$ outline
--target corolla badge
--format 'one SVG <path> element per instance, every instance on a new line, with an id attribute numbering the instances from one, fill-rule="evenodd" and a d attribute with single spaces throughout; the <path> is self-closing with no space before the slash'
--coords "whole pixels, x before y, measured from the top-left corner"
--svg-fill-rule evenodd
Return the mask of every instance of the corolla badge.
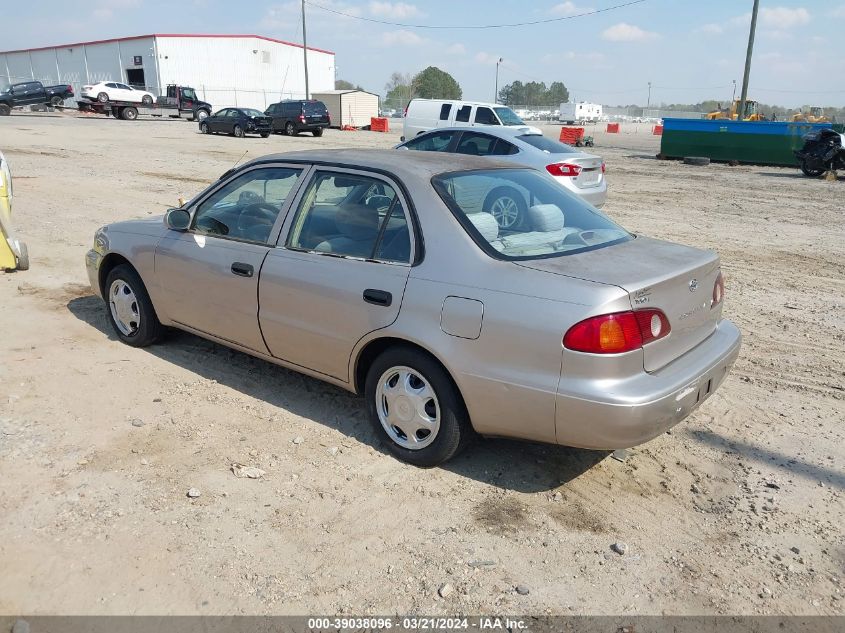
<path id="1" fill-rule="evenodd" d="M 688 287 L 690 292 L 696 292 L 698 288 L 698 283 L 697 279 L 694 278 L 689 281 Z"/>

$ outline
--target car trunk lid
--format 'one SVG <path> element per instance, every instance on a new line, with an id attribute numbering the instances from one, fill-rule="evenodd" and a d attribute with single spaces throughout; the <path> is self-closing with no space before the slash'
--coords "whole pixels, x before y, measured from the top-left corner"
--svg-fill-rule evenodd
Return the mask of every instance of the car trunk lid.
<path id="1" fill-rule="evenodd" d="M 594 188 L 600 186 L 603 178 L 602 165 L 602 160 L 599 156 L 583 155 L 572 155 L 564 154 L 559 156 L 561 162 L 577 165 L 581 168 L 579 175 L 572 178 L 572 182 L 579 188 L 584 189 Z"/>
<path id="2" fill-rule="evenodd" d="M 671 329 L 669 335 L 647 344 L 643 348 L 644 369 L 649 372 L 657 371 L 697 345 L 713 332 L 721 316 L 721 304 L 711 309 L 713 288 L 720 270 L 718 255 L 712 252 L 644 237 L 638 237 L 630 241 L 586 252 L 560 257 L 521 261 L 520 265 L 547 272 L 618 286 L 628 293 L 633 309 L 660 309 L 667 315 Z"/>

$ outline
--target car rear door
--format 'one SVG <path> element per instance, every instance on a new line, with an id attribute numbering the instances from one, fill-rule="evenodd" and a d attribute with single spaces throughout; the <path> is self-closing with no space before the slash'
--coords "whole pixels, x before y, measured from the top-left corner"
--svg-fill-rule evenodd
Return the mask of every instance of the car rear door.
<path id="1" fill-rule="evenodd" d="M 302 188 L 294 207 L 297 211 L 288 215 L 277 247 L 269 252 L 262 269 L 259 287 L 260 325 L 271 354 L 283 360 L 346 381 L 350 380 L 349 365 L 353 348 L 368 333 L 388 326 L 397 318 L 416 248 L 406 200 L 395 182 L 381 174 L 342 168 L 316 168 Z"/>
<path id="2" fill-rule="evenodd" d="M 188 231 L 168 230 L 156 246 L 155 273 L 161 296 L 160 307 L 169 319 L 184 327 L 264 354 L 268 353 L 258 323 L 258 281 L 262 263 L 276 240 L 284 217 L 307 169 L 299 165 L 280 163 L 250 167 L 233 175 L 190 207 L 192 222 Z"/>

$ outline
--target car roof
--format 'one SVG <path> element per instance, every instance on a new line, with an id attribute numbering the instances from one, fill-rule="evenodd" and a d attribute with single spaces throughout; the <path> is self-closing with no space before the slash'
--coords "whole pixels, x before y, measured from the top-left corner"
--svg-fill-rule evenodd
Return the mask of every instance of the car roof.
<path id="1" fill-rule="evenodd" d="M 305 162 L 351 168 L 374 169 L 394 174 L 401 179 L 417 180 L 421 178 L 427 179 L 435 175 L 455 171 L 504 168 L 515 169 L 514 164 L 485 157 L 440 153 L 375 149 L 337 149 L 327 150 L 317 149 L 267 155 L 249 162 L 244 167 L 264 162 Z"/>
<path id="2" fill-rule="evenodd" d="M 490 125 L 488 126 L 458 126 L 435 128 L 419 134 L 419 136 L 447 131 L 475 132 L 489 134 L 495 136 L 511 137 L 527 135 L 542 136 L 542 134 L 531 129 L 530 125 L 526 123 L 525 125 L 513 126 Z"/>

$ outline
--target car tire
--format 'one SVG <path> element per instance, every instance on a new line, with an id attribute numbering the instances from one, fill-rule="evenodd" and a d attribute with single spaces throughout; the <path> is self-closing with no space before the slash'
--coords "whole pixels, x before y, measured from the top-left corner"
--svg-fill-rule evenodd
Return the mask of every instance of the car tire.
<path id="1" fill-rule="evenodd" d="M 206 134 L 210 134 L 210 130 L 208 124 L 204 122 L 201 122 L 199 128 L 201 133 Z"/>
<path id="2" fill-rule="evenodd" d="M 138 116 L 138 112 L 136 108 L 132 107 L 126 107 L 121 110 L 120 115 L 123 120 L 127 120 L 132 121 L 137 120 Z"/>
<path id="3" fill-rule="evenodd" d="M 102 92 L 98 94 L 97 99 L 100 103 L 105 103 L 109 102 L 109 97 L 107 93 L 103 92 Z"/>
<path id="4" fill-rule="evenodd" d="M 11 112 L 11 108 L 8 105 L 4 104 L 0 104 L 0 116 L 9 116 Z"/>
<path id="5" fill-rule="evenodd" d="M 142 104 L 148 107 L 152 105 L 153 104 L 153 100 L 151 96 L 149 95 L 144 95 L 142 98 Z"/>
<path id="6" fill-rule="evenodd" d="M 19 255 L 17 258 L 17 264 L 16 269 L 20 271 L 25 271 L 29 270 L 30 265 L 27 245 L 23 242 L 18 241 L 18 245 Z"/>
<path id="7" fill-rule="evenodd" d="M 314 137 L 322 137 L 323 133 L 323 128 L 315 128 L 312 132 Z"/>
<path id="8" fill-rule="evenodd" d="M 806 159 L 801 161 L 801 165 L 800 167 L 803 174 L 808 177 L 815 178 L 821 177 L 826 171 L 824 168 L 810 168 Z"/>
<path id="9" fill-rule="evenodd" d="M 121 341 L 133 347 L 143 347 L 151 345 L 159 339 L 163 332 L 163 327 L 158 319 L 144 284 L 135 269 L 125 263 L 111 270 L 106 278 L 104 293 L 108 311 L 109 320 L 116 334 Z"/>
<path id="10" fill-rule="evenodd" d="M 527 212 L 527 206 L 523 197 L 517 190 L 511 187 L 498 187 L 489 193 L 484 202 L 482 209 L 495 217 L 501 229 L 516 229 L 524 225 Z"/>
<path id="11" fill-rule="evenodd" d="M 295 136 L 296 134 L 296 130 L 294 124 L 291 122 L 286 122 L 284 130 L 286 135 L 289 136 Z"/>
<path id="12" fill-rule="evenodd" d="M 263 138 L 268 138 L 270 135 L 270 133 L 268 132 L 261 132 L 260 135 Z"/>
<path id="13" fill-rule="evenodd" d="M 203 121 L 205 119 L 209 116 L 209 113 L 205 110 L 198 110 L 194 116 L 195 120 L 199 121 Z"/>
<path id="14" fill-rule="evenodd" d="M 64 98 L 57 96 L 53 96 L 50 101 L 50 106 L 55 107 L 63 106 L 64 102 Z"/>
<path id="15" fill-rule="evenodd" d="M 448 374 L 439 363 L 426 353 L 410 347 L 398 346 L 387 350 L 377 357 L 368 370 L 365 385 L 365 395 L 369 417 L 376 433 L 386 444 L 391 453 L 401 460 L 420 467 L 433 467 L 451 459 L 465 447 L 473 435 L 467 412 L 457 388 Z M 389 397 L 391 385 L 403 391 L 397 394 L 396 414 L 402 411 L 411 416 L 421 405 L 429 420 L 436 420 L 436 427 L 420 438 L 417 434 L 428 429 L 419 427 L 412 441 L 398 426 L 390 425 L 393 420 L 406 424 L 409 431 L 415 426 L 414 421 L 404 423 L 401 416 L 391 419 Z M 409 444 L 418 443 L 422 446 L 409 448 Z M 405 376 L 404 387 L 401 376 Z"/>
<path id="16" fill-rule="evenodd" d="M 707 157 L 701 157 L 692 156 L 683 158 L 683 163 L 688 165 L 699 166 L 706 166 L 710 164 L 711 160 Z"/>
<path id="17" fill-rule="evenodd" d="M 238 138 L 242 138 L 244 137 L 244 133 L 243 129 L 240 125 L 236 124 L 235 126 L 234 124 L 232 135 Z"/>

